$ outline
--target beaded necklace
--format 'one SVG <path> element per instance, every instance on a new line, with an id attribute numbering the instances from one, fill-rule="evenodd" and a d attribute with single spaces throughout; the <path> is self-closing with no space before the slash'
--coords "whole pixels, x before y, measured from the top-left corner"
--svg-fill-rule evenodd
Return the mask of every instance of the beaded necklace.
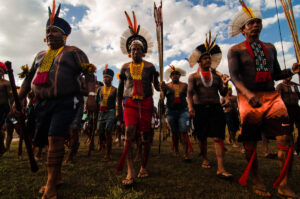
<path id="1" fill-rule="evenodd" d="M 105 112 L 107 108 L 107 104 L 108 100 L 111 90 L 112 86 L 106 87 L 108 86 L 104 86 L 102 94 L 102 97 L 103 95 L 100 107 L 100 112 Z"/>
<path id="2" fill-rule="evenodd" d="M 133 92 L 132 97 L 133 99 L 137 99 L 139 100 L 143 99 L 143 95 L 142 78 L 142 74 L 144 66 L 144 62 L 143 62 L 139 64 L 135 64 L 131 62 L 130 65 L 130 73 L 133 80 Z"/>

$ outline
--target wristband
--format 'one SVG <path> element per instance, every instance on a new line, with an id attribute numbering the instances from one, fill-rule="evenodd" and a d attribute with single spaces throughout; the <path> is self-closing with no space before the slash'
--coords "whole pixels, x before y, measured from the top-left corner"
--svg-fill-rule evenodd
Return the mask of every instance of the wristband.
<path id="1" fill-rule="evenodd" d="M 88 95 L 91 96 L 96 96 L 96 93 L 94 92 L 89 92 Z"/>

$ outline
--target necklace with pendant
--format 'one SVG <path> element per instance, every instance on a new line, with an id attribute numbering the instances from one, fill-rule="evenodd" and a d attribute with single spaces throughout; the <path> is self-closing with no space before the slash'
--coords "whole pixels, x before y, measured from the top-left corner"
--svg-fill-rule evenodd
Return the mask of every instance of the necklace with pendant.
<path id="1" fill-rule="evenodd" d="M 208 88 L 212 86 L 213 80 L 213 76 L 211 72 L 210 73 L 210 77 L 211 77 L 209 82 L 207 83 L 204 78 L 201 72 L 199 72 L 201 80 L 204 86 Z"/>

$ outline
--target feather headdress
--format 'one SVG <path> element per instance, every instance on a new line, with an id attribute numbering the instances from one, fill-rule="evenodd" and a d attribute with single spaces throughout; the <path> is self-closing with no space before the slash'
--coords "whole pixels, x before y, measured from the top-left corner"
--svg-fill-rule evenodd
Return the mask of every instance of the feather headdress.
<path id="1" fill-rule="evenodd" d="M 2 73 L 6 73 L 7 69 L 6 65 L 2 62 L 0 62 L 0 69 Z"/>
<path id="2" fill-rule="evenodd" d="M 103 72 L 103 75 L 108 75 L 112 77 L 114 77 L 114 71 L 108 68 L 108 64 L 106 64 Z"/>
<path id="3" fill-rule="evenodd" d="M 55 13 L 55 9 L 56 7 L 55 0 L 53 0 L 52 10 L 52 12 L 50 7 L 48 7 L 49 17 L 49 18 L 47 22 L 46 27 L 53 26 L 54 26 L 60 29 L 64 34 L 69 35 L 71 32 L 71 27 L 69 23 L 63 19 L 59 17 L 60 10 L 61 6 L 61 4 L 60 3 Z"/>
<path id="4" fill-rule="evenodd" d="M 262 19 L 262 15 L 260 9 L 253 9 L 249 7 L 247 7 L 243 0 L 239 0 L 239 1 L 242 6 L 242 10 L 237 13 L 233 18 L 229 24 L 229 37 L 233 37 L 241 33 L 240 30 L 247 22 L 255 18 Z"/>
<path id="5" fill-rule="evenodd" d="M 125 10 L 125 15 L 127 20 L 129 29 L 128 29 L 122 34 L 120 42 L 120 47 L 123 54 L 129 54 L 130 52 L 130 46 L 135 43 L 140 44 L 143 48 L 143 52 L 148 54 L 153 52 L 152 51 L 153 43 L 152 38 L 148 31 L 140 27 L 141 26 L 137 24 L 137 21 L 136 16 L 134 12 L 132 12 L 133 16 L 133 24 L 127 12 Z"/>
<path id="6" fill-rule="evenodd" d="M 184 76 L 186 75 L 186 71 L 185 70 L 178 67 L 176 67 L 173 65 L 169 65 L 169 66 L 165 71 L 165 77 L 166 81 L 169 81 L 170 79 L 170 74 L 171 76 L 172 72 L 177 71 L 182 75 L 180 76 Z"/>
<path id="7" fill-rule="evenodd" d="M 222 53 L 220 48 L 219 46 L 215 44 L 216 38 L 217 40 L 217 34 L 214 39 L 212 39 L 211 32 L 212 31 L 209 31 L 209 35 L 206 34 L 206 39 L 205 43 L 202 44 L 196 47 L 196 48 L 192 53 L 188 60 L 191 68 L 199 62 L 200 62 L 200 59 L 203 55 L 207 54 L 211 56 L 211 68 L 215 70 L 220 63 L 222 57 Z"/>

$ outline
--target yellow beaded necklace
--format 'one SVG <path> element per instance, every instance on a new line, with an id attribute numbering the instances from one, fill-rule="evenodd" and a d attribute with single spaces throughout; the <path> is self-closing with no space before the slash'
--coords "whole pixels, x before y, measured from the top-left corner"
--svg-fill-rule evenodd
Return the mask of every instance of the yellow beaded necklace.
<path id="1" fill-rule="evenodd" d="M 105 86 L 104 85 L 102 96 L 103 94 L 103 97 L 101 103 L 101 107 L 107 107 L 107 103 L 111 90 L 112 86 L 109 87 Z"/>
<path id="2" fill-rule="evenodd" d="M 62 48 L 56 49 L 54 50 L 50 48 L 48 49 L 40 67 L 38 72 L 49 72 L 51 67 L 54 60 L 61 51 L 63 50 L 64 46 L 60 47 Z"/>
<path id="3" fill-rule="evenodd" d="M 142 80 L 142 74 L 144 66 L 144 62 L 143 62 L 140 64 L 133 64 L 131 61 L 130 66 L 130 73 L 132 77 L 132 79 L 137 80 Z"/>

